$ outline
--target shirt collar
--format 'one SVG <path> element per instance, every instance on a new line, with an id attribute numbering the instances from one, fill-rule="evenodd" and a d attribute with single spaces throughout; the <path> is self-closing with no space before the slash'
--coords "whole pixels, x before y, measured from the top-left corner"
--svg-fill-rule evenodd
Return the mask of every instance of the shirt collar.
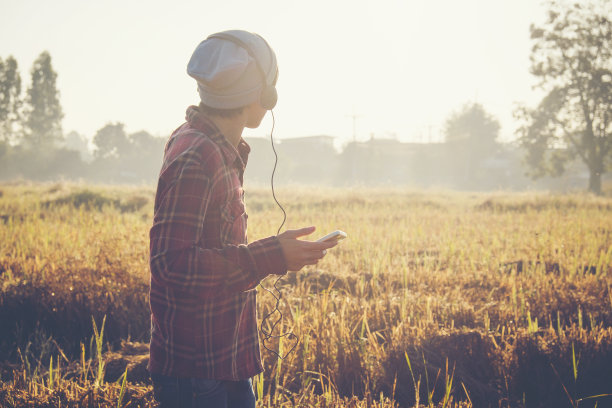
<path id="1" fill-rule="evenodd" d="M 186 119 L 190 126 L 202 132 L 219 146 L 228 163 L 235 165 L 244 172 L 251 149 L 242 136 L 237 147 L 234 147 L 223 135 L 214 123 L 204 115 L 200 113 L 196 106 L 188 106 L 186 113 Z"/>

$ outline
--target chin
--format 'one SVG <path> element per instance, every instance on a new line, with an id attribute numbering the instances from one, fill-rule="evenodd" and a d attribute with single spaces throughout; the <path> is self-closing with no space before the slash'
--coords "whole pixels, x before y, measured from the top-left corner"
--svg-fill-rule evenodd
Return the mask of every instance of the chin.
<path id="1" fill-rule="evenodd" d="M 258 120 L 253 122 L 247 123 L 245 127 L 252 129 L 258 128 L 259 127 L 261 123 L 263 118 L 262 118 Z"/>

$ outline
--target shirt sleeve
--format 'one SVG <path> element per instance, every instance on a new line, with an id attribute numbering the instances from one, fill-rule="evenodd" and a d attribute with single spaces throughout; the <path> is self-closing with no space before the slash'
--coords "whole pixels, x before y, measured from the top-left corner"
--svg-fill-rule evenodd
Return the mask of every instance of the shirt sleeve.
<path id="1" fill-rule="evenodd" d="M 278 238 L 271 237 L 256 241 L 246 245 L 230 245 L 220 249 L 201 248 L 198 243 L 209 204 L 212 200 L 211 177 L 206 175 L 199 161 L 194 158 L 184 157 L 171 165 L 178 167 L 172 173 L 171 180 L 160 181 L 151 235 L 150 260 L 151 278 L 161 285 L 207 297 L 249 290 L 257 286 L 261 280 L 270 274 L 283 274 L 287 272 L 286 264 Z"/>

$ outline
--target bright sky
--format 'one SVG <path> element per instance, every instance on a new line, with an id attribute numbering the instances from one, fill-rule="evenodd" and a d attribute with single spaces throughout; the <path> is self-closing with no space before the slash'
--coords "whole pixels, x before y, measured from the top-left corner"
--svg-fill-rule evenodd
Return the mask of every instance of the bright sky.
<path id="1" fill-rule="evenodd" d="M 165 137 L 183 121 L 185 108 L 199 101 L 194 81 L 185 72 L 187 61 L 199 42 L 213 32 L 238 28 L 256 32 L 265 37 L 276 52 L 280 69 L 275 137 L 282 138 L 325 134 L 338 137 L 339 144 L 353 140 L 353 114 L 359 115 L 356 121 L 356 140 L 394 136 L 403 141 L 439 141 L 444 121 L 465 103 L 476 100 L 501 122 L 501 140 L 514 139 L 513 109 L 518 101 L 534 105 L 537 101 L 532 86 L 537 82 L 529 73 L 529 24 L 544 20 L 545 8 L 536 0 L 239 0 L 200 1 L 70 0 L 0 0 L 0 57 L 14 56 L 20 65 L 24 90 L 29 86 L 29 69 L 42 50 L 49 50 L 56 71 L 65 116 L 63 126 L 66 133 L 74 130 L 90 138 L 107 122 L 125 122 L 128 132 L 143 130 Z M 267 136 L 273 123 L 268 115 L 259 129 L 246 131 L 245 136 Z"/>

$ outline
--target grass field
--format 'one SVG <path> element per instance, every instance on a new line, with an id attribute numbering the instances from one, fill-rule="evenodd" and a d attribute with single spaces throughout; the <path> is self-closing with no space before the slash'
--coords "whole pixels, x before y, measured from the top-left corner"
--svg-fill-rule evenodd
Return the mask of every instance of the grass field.
<path id="1" fill-rule="evenodd" d="M 290 329 L 300 338 L 295 350 L 283 361 L 264 350 L 265 373 L 254 380 L 260 406 L 412 407 L 417 405 L 443 407 L 612 407 L 612 374 L 612 198 L 574 195 L 433 192 L 377 189 L 330 190 L 285 189 L 276 193 L 288 212 L 288 228 L 317 225 L 316 237 L 339 228 L 350 235 L 316 267 L 309 267 L 282 279 L 282 331 Z M 0 184 L 0 406 L 65 407 L 154 407 L 146 369 L 148 329 L 148 231 L 151 224 L 154 189 L 147 187 L 106 187 L 71 184 Z M 246 189 L 250 240 L 275 234 L 282 217 L 267 190 Z M 274 297 L 260 290 L 259 313 L 260 317 L 274 306 Z M 286 352 L 293 346 L 287 338 L 268 346 Z"/>

